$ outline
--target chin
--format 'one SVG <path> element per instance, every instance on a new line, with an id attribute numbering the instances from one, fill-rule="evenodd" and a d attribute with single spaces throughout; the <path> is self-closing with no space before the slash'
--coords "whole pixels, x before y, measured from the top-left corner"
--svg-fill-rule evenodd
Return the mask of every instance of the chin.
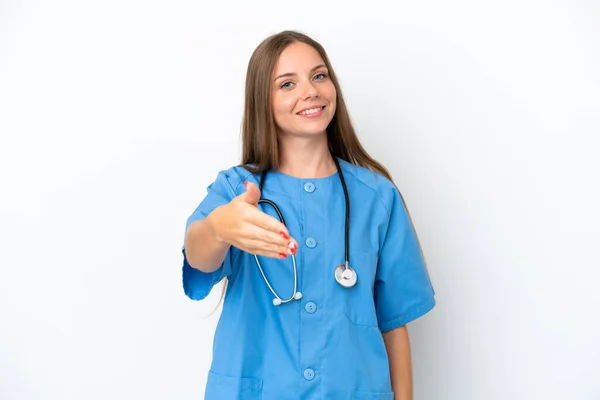
<path id="1" fill-rule="evenodd" d="M 309 135 L 320 135 L 325 133 L 327 128 L 329 125 L 329 123 L 321 123 L 317 124 L 313 124 L 312 126 L 300 126 L 295 130 L 298 134 Z"/>
<path id="2" fill-rule="evenodd" d="M 301 121 L 299 124 L 297 120 L 296 123 L 291 123 L 284 126 L 280 126 L 278 130 L 282 133 L 293 136 L 300 137 L 306 137 L 317 136 L 321 135 L 325 133 L 331 121 L 329 118 L 324 118 L 319 121 Z"/>
<path id="3" fill-rule="evenodd" d="M 308 137 L 314 137 L 326 134 L 326 130 L 324 127 L 323 129 L 313 130 L 297 130 L 295 134 L 295 135 L 299 136 Z"/>

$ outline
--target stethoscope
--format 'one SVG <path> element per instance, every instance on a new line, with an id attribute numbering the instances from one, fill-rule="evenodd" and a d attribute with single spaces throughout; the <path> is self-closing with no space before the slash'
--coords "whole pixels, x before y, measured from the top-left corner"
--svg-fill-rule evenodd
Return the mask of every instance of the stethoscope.
<path id="1" fill-rule="evenodd" d="M 356 272 L 349 264 L 349 235 L 350 213 L 350 201 L 344 177 L 337 158 L 333 156 L 334 161 L 338 172 L 344 193 L 345 201 L 345 263 L 336 266 L 334 272 L 335 279 L 342 287 L 349 288 L 353 287 L 357 281 L 357 276 Z M 302 293 L 297 290 L 297 268 L 295 256 L 292 255 L 293 270 L 294 278 L 293 293 L 291 297 L 287 299 L 282 299 L 273 288 L 265 274 L 259 261 L 257 256 L 253 255 L 264 281 L 271 292 L 275 297 L 272 303 L 276 306 L 296 300 L 302 299 Z M 279 208 L 273 201 L 264 198 L 260 198 L 257 204 L 267 204 L 275 210 L 280 221 L 285 225 L 285 220 Z M 262 194 L 267 172 L 266 170 L 262 172 L 259 188 Z"/>

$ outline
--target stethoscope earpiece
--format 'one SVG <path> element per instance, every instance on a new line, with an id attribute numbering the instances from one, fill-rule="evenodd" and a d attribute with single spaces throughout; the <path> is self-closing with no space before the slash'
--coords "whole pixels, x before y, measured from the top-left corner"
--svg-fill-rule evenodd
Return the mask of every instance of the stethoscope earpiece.
<path id="1" fill-rule="evenodd" d="M 299 300 L 303 297 L 301 292 L 296 292 L 293 296 L 293 297 L 285 301 L 284 302 L 281 298 L 277 297 L 273 299 L 273 304 L 276 306 L 278 306 L 285 302 L 289 302 L 293 300 Z"/>

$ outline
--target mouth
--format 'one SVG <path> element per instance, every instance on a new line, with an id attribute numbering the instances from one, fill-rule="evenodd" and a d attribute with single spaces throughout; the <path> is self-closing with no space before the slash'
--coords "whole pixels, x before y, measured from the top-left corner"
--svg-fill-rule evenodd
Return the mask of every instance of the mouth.
<path id="1" fill-rule="evenodd" d="M 306 109 L 305 109 L 297 113 L 298 115 L 303 116 L 315 116 L 320 114 L 325 108 L 325 106 L 316 106 L 318 107 L 314 107 Z"/>

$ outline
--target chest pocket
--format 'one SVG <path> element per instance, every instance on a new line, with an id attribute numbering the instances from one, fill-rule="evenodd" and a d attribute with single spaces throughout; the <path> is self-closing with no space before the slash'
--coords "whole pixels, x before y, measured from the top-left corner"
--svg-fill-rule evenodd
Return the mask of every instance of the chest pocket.
<path id="1" fill-rule="evenodd" d="M 208 376 L 206 387 L 205 398 L 207 400 L 260 400 L 262 397 L 262 380 L 255 378 L 239 378 L 220 375 L 216 374 L 211 371 Z"/>
<path id="2" fill-rule="evenodd" d="M 377 267 L 377 254 L 374 252 L 351 254 L 350 264 L 357 273 L 357 282 L 355 286 L 351 288 L 342 288 L 345 302 L 345 315 L 350 322 L 357 325 L 371 327 L 378 327 L 377 316 L 374 299 L 374 285 Z"/>

